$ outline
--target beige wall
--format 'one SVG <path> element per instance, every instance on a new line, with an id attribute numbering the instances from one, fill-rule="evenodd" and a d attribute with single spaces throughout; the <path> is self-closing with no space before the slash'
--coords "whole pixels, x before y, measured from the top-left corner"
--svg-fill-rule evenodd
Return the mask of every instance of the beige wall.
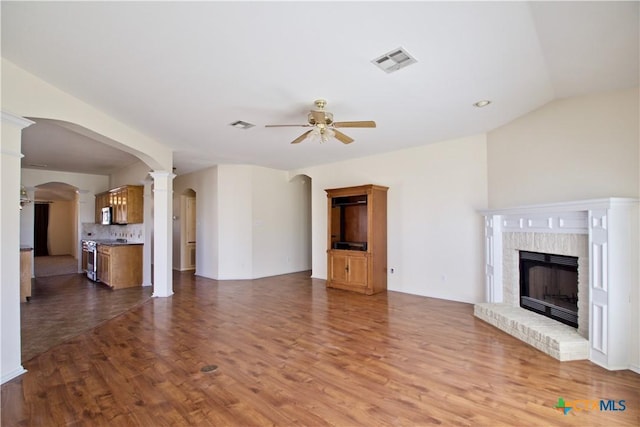
<path id="1" fill-rule="evenodd" d="M 486 139 L 482 134 L 369 157 L 292 171 L 291 174 L 302 173 L 312 178 L 312 215 L 313 277 L 326 279 L 327 211 L 325 189 L 367 184 L 388 185 L 388 267 L 395 269 L 395 274 L 388 274 L 388 288 L 395 291 L 465 302 L 480 302 L 484 300 L 483 247 L 483 220 L 478 211 L 487 207 Z"/>
<path id="2" fill-rule="evenodd" d="M 488 133 L 487 138 L 489 207 L 493 208 L 606 197 L 638 197 L 640 193 L 640 176 L 639 91 L 635 89 L 557 100 Z"/>
<path id="3" fill-rule="evenodd" d="M 110 189 L 126 185 L 144 185 L 144 182 L 148 175 L 151 169 L 148 165 L 141 161 L 140 161 L 120 169 L 111 173 L 109 177 L 109 187 Z"/>
<path id="4" fill-rule="evenodd" d="M 76 214 L 75 201 L 55 201 L 49 204 L 48 248 L 49 250 L 49 255 L 71 255 L 75 257 L 75 253 L 74 246 L 76 245 L 75 238 L 75 222 Z"/>

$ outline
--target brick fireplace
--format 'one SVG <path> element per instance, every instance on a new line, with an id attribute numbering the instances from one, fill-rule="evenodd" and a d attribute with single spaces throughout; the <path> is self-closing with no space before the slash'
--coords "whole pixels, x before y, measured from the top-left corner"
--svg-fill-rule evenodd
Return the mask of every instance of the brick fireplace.
<path id="1" fill-rule="evenodd" d="M 573 360 L 588 359 L 608 369 L 639 369 L 631 362 L 638 359 L 640 329 L 637 315 L 633 309 L 632 301 L 638 301 L 638 201 L 633 199 L 612 198 L 483 211 L 485 219 L 486 281 L 486 302 L 474 306 L 474 312 L 477 317 L 520 339 L 559 360 Z M 519 251 L 571 256 L 578 258 L 578 327 L 574 328 L 520 307 Z"/>

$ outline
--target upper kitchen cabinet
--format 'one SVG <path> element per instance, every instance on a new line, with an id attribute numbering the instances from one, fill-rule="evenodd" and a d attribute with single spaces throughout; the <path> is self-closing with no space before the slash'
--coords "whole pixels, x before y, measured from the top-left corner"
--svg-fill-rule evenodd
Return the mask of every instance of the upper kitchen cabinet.
<path id="1" fill-rule="evenodd" d="M 113 190 L 96 195 L 96 223 L 101 223 L 101 212 L 104 207 L 112 207 L 112 224 L 126 224 L 143 223 L 143 186 L 138 186 L 128 185 L 112 189 Z"/>

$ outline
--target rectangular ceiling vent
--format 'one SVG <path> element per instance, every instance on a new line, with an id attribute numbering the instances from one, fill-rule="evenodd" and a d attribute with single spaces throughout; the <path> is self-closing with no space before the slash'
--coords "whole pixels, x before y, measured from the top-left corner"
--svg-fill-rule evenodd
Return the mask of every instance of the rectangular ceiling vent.
<path id="1" fill-rule="evenodd" d="M 371 61 L 375 65 L 387 73 L 393 72 L 417 62 L 418 61 L 402 48 L 397 48 Z"/>
<path id="2" fill-rule="evenodd" d="M 245 130 L 255 126 L 256 125 L 240 120 L 239 120 L 232 123 L 230 123 L 230 126 L 240 129 L 245 129 Z"/>

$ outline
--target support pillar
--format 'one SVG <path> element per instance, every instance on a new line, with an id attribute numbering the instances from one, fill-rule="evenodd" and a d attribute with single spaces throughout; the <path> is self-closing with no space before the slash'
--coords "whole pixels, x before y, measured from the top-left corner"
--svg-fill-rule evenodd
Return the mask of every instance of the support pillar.
<path id="1" fill-rule="evenodd" d="M 153 257 L 154 261 L 153 272 L 154 276 L 153 289 L 153 297 L 167 297 L 173 295 L 172 280 L 172 233 L 173 191 L 173 179 L 177 176 L 170 172 L 164 171 L 156 171 L 150 173 L 154 180 L 153 200 L 154 200 L 153 220 L 154 226 L 154 243 L 153 247 L 154 251 Z"/>
<path id="2" fill-rule="evenodd" d="M 2 128 L 0 142 L 0 242 L 0 309 L 0 334 L 2 338 L 2 344 L 0 350 L 0 382 L 4 383 L 26 372 L 21 363 L 20 298 L 20 186 L 21 179 L 20 162 L 22 156 L 21 151 L 21 131 L 35 122 L 2 111 Z"/>
<path id="3" fill-rule="evenodd" d="M 153 180 L 147 177 L 144 182 L 144 204 L 143 202 L 144 232 L 143 261 L 143 286 L 152 286 L 153 281 L 152 277 L 153 231 L 153 205 L 154 200 L 152 190 Z"/>

